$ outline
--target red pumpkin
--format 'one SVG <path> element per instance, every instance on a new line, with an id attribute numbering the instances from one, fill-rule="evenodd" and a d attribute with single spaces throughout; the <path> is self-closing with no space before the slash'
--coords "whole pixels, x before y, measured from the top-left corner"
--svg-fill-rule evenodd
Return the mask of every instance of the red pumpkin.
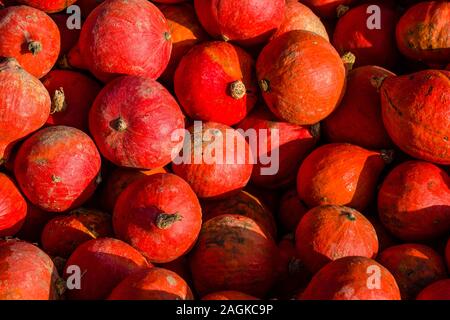
<path id="1" fill-rule="evenodd" d="M 58 28 L 54 21 L 42 11 L 26 6 L 11 6 L 0 11 L 0 57 L 14 57 L 24 69 L 35 77 L 40 78 L 49 72 L 56 62 L 60 51 L 60 36 Z"/>
<path id="2" fill-rule="evenodd" d="M 43 126 L 49 115 L 50 109 L 50 98 L 47 91 L 40 81 L 35 78 L 20 67 L 16 60 L 12 58 L 0 58 L 0 164 L 5 162 L 11 150 L 13 143 Z"/>
<path id="3" fill-rule="evenodd" d="M 296 249 L 294 236 L 293 234 L 289 234 L 282 238 L 278 245 L 279 252 L 277 266 L 277 279 L 274 286 L 271 291 L 274 296 L 281 299 L 291 299 L 299 289 L 307 285 L 313 275 L 309 271 L 300 257 Z"/>
<path id="4" fill-rule="evenodd" d="M 327 31 L 324 25 L 318 17 L 305 5 L 301 3 L 297 1 L 286 2 L 285 16 L 283 21 L 273 36 L 273 38 L 277 37 L 287 32 L 294 30 L 303 30 L 312 32 L 317 34 L 321 36 L 329 42 L 329 39 Z"/>
<path id="5" fill-rule="evenodd" d="M 154 0 L 153 2 L 165 4 L 173 4 L 185 2 L 189 1 L 191 0 Z"/>
<path id="6" fill-rule="evenodd" d="M 60 64 L 65 68 L 67 69 L 71 69 L 76 68 L 74 69 L 88 70 L 88 66 L 84 60 L 81 51 L 79 41 L 67 54 L 67 55 L 64 59 L 64 57 L 60 60 Z"/>
<path id="7" fill-rule="evenodd" d="M 378 208 L 381 221 L 392 234 L 405 241 L 418 241 L 435 238 L 447 234 L 450 230 L 450 180 L 447 173 L 439 167 L 429 163 L 418 161 L 408 161 L 398 166 L 391 171 L 385 179 L 378 194 Z"/>
<path id="8" fill-rule="evenodd" d="M 28 6 L 33 7 L 48 13 L 58 12 L 63 10 L 65 9 L 76 2 L 76 0 L 22 0 L 17 0 L 17 2 L 24 4 Z"/>
<path id="9" fill-rule="evenodd" d="M 252 151 L 252 153 L 257 155 L 258 160 L 253 169 L 251 180 L 257 186 L 274 189 L 291 184 L 295 179 L 295 175 L 301 163 L 306 156 L 314 147 L 320 136 L 320 128 L 318 124 L 310 127 L 303 127 L 278 120 L 265 108 L 260 108 L 252 113 L 238 124 L 237 128 L 242 129 L 244 134 L 248 140 L 252 140 L 252 132 L 256 133 L 256 137 Z M 268 163 L 267 159 L 273 160 Z"/>
<path id="10" fill-rule="evenodd" d="M 41 234 L 44 227 L 49 220 L 54 217 L 55 214 L 44 211 L 28 202 L 27 205 L 27 211 L 24 222 L 18 233 L 16 235 L 19 239 L 27 241 L 31 243 L 38 243 L 40 240 Z"/>
<path id="11" fill-rule="evenodd" d="M 57 286 L 60 280 L 56 269 L 50 257 L 37 247 L 27 242 L 16 240 L 0 240 L 0 300 L 55 300 L 59 298 L 59 294 Z"/>
<path id="12" fill-rule="evenodd" d="M 227 290 L 238 291 L 258 297 L 264 296 L 273 284 L 274 278 L 275 264 L 277 260 L 277 249 L 273 240 L 250 218 L 239 215 L 221 215 L 204 223 L 197 243 L 190 257 L 191 270 L 195 287 L 200 295 Z"/>
<path id="13" fill-rule="evenodd" d="M 195 0 L 194 3 L 198 18 L 205 29 L 211 36 L 222 39 L 226 41 L 234 41 L 244 45 L 252 45 L 265 42 L 276 30 L 282 22 L 285 8 L 285 0 L 251 0 L 247 1 L 235 0 Z"/>
<path id="14" fill-rule="evenodd" d="M 396 28 L 396 33 L 397 45 L 402 54 L 411 59 L 433 64 L 443 64 L 448 63 L 450 52 L 450 3 L 447 1 L 429 1 L 427 2 L 421 2 L 408 9 L 400 19 Z"/>
<path id="15" fill-rule="evenodd" d="M 378 83 L 388 76 L 396 76 L 388 70 L 375 66 L 363 66 L 350 71 L 347 77 L 347 89 L 342 101 L 336 110 L 327 118 L 323 122 L 323 130 L 326 137 L 329 142 L 345 142 L 355 144 L 368 149 L 379 149 L 392 147 L 392 143 L 382 121 L 380 96 L 378 88 Z"/>
<path id="16" fill-rule="evenodd" d="M 161 173 L 145 177 L 134 182 L 125 189 L 119 197 L 114 210 L 113 219 L 114 230 L 117 236 L 141 251 L 150 262 L 163 263 L 172 261 L 187 253 L 191 248 L 196 240 L 201 227 L 202 212 L 199 202 L 195 194 L 187 183 L 179 177 L 172 174 Z"/>
<path id="17" fill-rule="evenodd" d="M 283 195 L 280 201 L 280 205 L 278 211 L 278 215 L 277 217 L 279 222 L 285 231 L 289 232 L 293 232 L 296 230 L 297 226 L 301 219 L 308 210 L 305 205 L 300 199 L 296 188 L 289 188 Z"/>
<path id="18" fill-rule="evenodd" d="M 50 220 L 45 226 L 42 232 L 41 241 L 43 249 L 50 255 L 65 258 L 69 257 L 76 248 L 83 243 L 92 239 L 113 236 L 112 227 L 111 216 L 103 212 L 95 210 L 89 210 L 80 208 L 73 211 L 68 215 L 64 216 L 58 216 Z"/>
<path id="19" fill-rule="evenodd" d="M 341 55 L 350 52 L 355 55 L 356 60 L 355 66 L 373 65 L 389 67 L 395 66 L 397 58 L 397 51 L 395 41 L 395 28 L 397 21 L 397 15 L 394 7 L 389 5 L 377 4 L 378 10 L 374 12 L 370 10 L 373 4 L 369 3 L 360 5 L 347 11 L 338 21 L 333 36 L 333 45 Z M 377 15 L 375 20 L 374 14 Z M 379 25 L 375 24 L 379 21 Z"/>
<path id="20" fill-rule="evenodd" d="M 366 208 L 373 198 L 378 178 L 385 166 L 391 159 L 388 153 L 382 152 L 370 151 L 351 144 L 335 143 L 321 146 L 308 155 L 300 167 L 297 178 L 297 188 L 299 196 L 306 204 L 310 208 L 320 205 L 328 204 L 337 205 L 344 205 L 361 211 Z"/>
<path id="21" fill-rule="evenodd" d="M 164 15 L 167 20 L 172 38 L 173 47 L 169 64 L 165 70 L 161 77 L 162 81 L 170 85 L 173 85 L 173 80 L 176 69 L 180 61 L 192 47 L 208 39 L 208 35 L 201 26 L 197 18 L 193 5 L 189 3 L 181 3 L 178 5 L 159 5 L 158 7 Z M 166 3 L 162 1 L 154 1 L 157 2 Z"/>
<path id="22" fill-rule="evenodd" d="M 215 41 L 198 45 L 191 49 L 181 60 L 175 73 L 174 86 L 177 97 L 186 112 L 192 119 L 217 122 L 232 126 L 242 120 L 253 107 L 257 99 L 257 87 L 253 74 L 254 62 L 250 55 L 241 49 L 228 43 Z"/>
<path id="23" fill-rule="evenodd" d="M 450 300 L 450 279 L 444 279 L 446 280 L 442 280 L 435 282 L 427 287 L 421 291 L 417 297 L 417 300 Z"/>
<path id="24" fill-rule="evenodd" d="M 95 190 L 99 181 L 99 174 L 101 162 L 100 156 L 93 141 L 83 132 L 74 128 L 62 126 L 55 126 L 43 129 L 34 134 L 23 143 L 16 157 L 14 171 L 19 185 L 26 196 L 33 204 L 47 211 L 62 212 L 79 206 L 87 200 Z"/>
<path id="25" fill-rule="evenodd" d="M 245 186 L 250 178 L 253 166 L 251 152 L 248 144 L 240 133 L 228 126 L 212 122 L 201 123 L 201 128 L 197 125 L 192 126 L 189 130 L 190 135 L 186 137 L 189 147 L 183 149 L 183 157 L 177 158 L 172 166 L 173 172 L 186 180 L 191 186 L 199 198 L 223 198 L 235 194 Z"/>
<path id="26" fill-rule="evenodd" d="M 378 261 L 392 273 L 396 280 L 399 287 L 403 299 L 414 299 L 420 291 L 430 284 L 446 277 L 446 271 L 444 263 L 440 255 L 431 248 L 424 245 L 416 244 L 404 244 L 395 246 L 389 248 L 380 253 Z"/>
<path id="27" fill-rule="evenodd" d="M 407 75 L 387 78 L 382 84 L 381 89 L 382 115 L 384 124 L 388 133 L 396 145 L 406 153 L 416 158 L 440 164 L 450 164 L 450 118 L 449 114 L 450 96 L 450 71 L 426 70 Z M 411 93 L 405 96 L 405 92 Z"/>
<path id="28" fill-rule="evenodd" d="M 146 176 L 158 173 L 168 173 L 164 168 L 158 168 L 146 171 L 142 171 L 133 169 L 119 168 L 115 168 L 109 175 L 103 186 L 102 192 L 100 196 L 100 200 L 103 208 L 108 212 L 113 212 L 116 203 L 118 198 L 125 188 L 133 182 Z"/>
<path id="29" fill-rule="evenodd" d="M 193 295 L 188 285 L 180 276 L 173 272 L 162 268 L 155 268 L 157 267 L 139 271 L 132 274 L 127 277 L 114 288 L 108 298 L 108 300 L 193 300 Z"/>
<path id="30" fill-rule="evenodd" d="M 17 233 L 23 225 L 27 212 L 27 203 L 14 183 L 7 175 L 0 173 L 0 237 L 11 236 Z"/>
<path id="31" fill-rule="evenodd" d="M 149 169 L 163 166 L 171 162 L 183 145 L 183 137 L 173 138 L 174 134 L 178 131 L 184 132 L 184 117 L 176 101 L 166 89 L 156 81 L 144 77 L 124 76 L 114 80 L 103 89 L 97 97 L 89 113 L 89 125 L 90 131 L 103 156 L 118 166 Z"/>
<path id="32" fill-rule="evenodd" d="M 74 300 L 94 300 L 105 299 L 114 288 L 124 279 L 129 275 L 137 271 L 151 267 L 144 257 L 135 249 L 127 244 L 119 240 L 110 238 L 100 238 L 88 241 L 78 246 L 67 261 L 65 268 L 64 275 L 65 279 L 70 281 L 69 276 L 76 274 L 73 270 L 73 266 L 77 266 L 83 276 L 81 278 L 80 289 L 68 290 L 66 294 L 69 299 Z"/>
<path id="33" fill-rule="evenodd" d="M 63 13 L 52 14 L 51 17 L 58 27 L 60 34 L 60 50 L 59 57 L 66 55 L 78 42 L 81 30 L 77 28 L 69 29 L 67 25 L 68 21 L 71 19 L 71 15 L 63 12 Z"/>
<path id="34" fill-rule="evenodd" d="M 393 236 L 381 222 L 378 216 L 379 215 L 372 216 L 374 215 L 367 215 L 366 217 L 370 222 L 376 231 L 379 247 L 379 251 L 386 249 L 395 245 L 398 244 L 398 239 L 395 239 Z"/>
<path id="35" fill-rule="evenodd" d="M 342 5 L 350 5 L 356 2 L 358 0 L 302 0 L 302 2 L 311 8 L 322 18 L 336 18 L 338 14 L 338 7 Z"/>
<path id="36" fill-rule="evenodd" d="M 224 301 L 229 300 L 241 301 L 260 300 L 257 298 L 238 291 L 220 291 L 222 292 L 217 292 L 206 295 L 200 300 L 206 300 L 204 301 L 213 300 L 220 300 Z"/>
<path id="37" fill-rule="evenodd" d="M 344 92 L 345 86 L 345 68 L 343 62 L 334 48 L 323 37 L 308 31 L 295 30 L 286 33 L 272 40 L 262 51 L 258 58 L 256 66 L 257 76 L 264 100 L 275 115 L 285 121 L 300 125 L 312 125 L 327 117 L 337 106 Z"/>
<path id="38" fill-rule="evenodd" d="M 90 108 L 101 88 L 98 83 L 89 77 L 81 73 L 67 70 L 52 70 L 41 80 L 48 91 L 52 100 L 51 113 L 47 121 L 47 125 L 64 125 L 73 127 L 87 132 L 88 124 L 87 120 Z"/>
<path id="39" fill-rule="evenodd" d="M 394 277 L 385 267 L 370 258 L 364 257 L 345 257 L 331 262 L 316 273 L 307 287 L 301 295 L 300 300 L 400 300 L 401 298 L 399 289 Z"/>
<path id="40" fill-rule="evenodd" d="M 277 231 L 275 220 L 271 212 L 267 208 L 259 199 L 244 191 L 242 191 L 237 194 L 226 199 L 205 201 L 202 202 L 203 223 L 219 215 L 228 214 L 237 214 L 249 217 L 257 223 L 260 227 L 262 229 L 275 239 Z"/>
<path id="41" fill-rule="evenodd" d="M 378 241 L 376 232 L 373 226 L 362 214 L 355 210 L 344 206 L 324 205 L 309 210 L 302 218 L 296 230 L 296 247 L 300 257 L 309 270 L 315 273 L 331 261 L 348 256 L 358 256 L 370 258 L 375 258 L 378 251 Z"/>
<path id="42" fill-rule="evenodd" d="M 87 18 L 82 28 L 79 42 L 81 55 L 85 64 L 96 77 L 105 82 L 121 74 L 143 76 L 153 79 L 159 78 L 169 62 L 172 47 L 171 36 L 167 22 L 162 13 L 150 1 L 140 0 L 110 0 L 99 5 Z"/>

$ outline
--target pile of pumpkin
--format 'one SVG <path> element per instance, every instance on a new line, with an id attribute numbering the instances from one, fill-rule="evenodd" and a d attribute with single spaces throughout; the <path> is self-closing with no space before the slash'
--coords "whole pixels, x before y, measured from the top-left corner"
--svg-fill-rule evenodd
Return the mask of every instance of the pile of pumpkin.
<path id="1" fill-rule="evenodd" d="M 105 0 L 48 0 L 0 1 L 0 243 L 0 299 L 395 299 L 450 299 L 450 70 L 450 5 L 448 1 L 264 0 Z M 184 135 L 175 140 L 172 133 L 192 127 L 194 121 L 202 121 L 203 131 L 234 139 L 246 148 L 238 158 L 258 155 L 258 163 L 180 163 L 172 161 L 182 148 Z M 277 130 L 280 139 L 258 137 L 266 148 L 252 148 L 238 129 Z M 279 170 L 273 175 L 264 174 L 263 157 L 279 152 Z M 187 157 L 207 152 L 212 140 L 200 139 Z M 237 146 L 233 143 L 224 145 L 224 153 Z"/>

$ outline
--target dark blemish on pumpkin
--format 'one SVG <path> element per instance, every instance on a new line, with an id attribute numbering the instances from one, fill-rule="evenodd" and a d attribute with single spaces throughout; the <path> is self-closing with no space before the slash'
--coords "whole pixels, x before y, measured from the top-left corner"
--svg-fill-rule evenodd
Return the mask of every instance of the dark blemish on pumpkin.
<path id="1" fill-rule="evenodd" d="M 341 216 L 345 216 L 348 220 L 353 221 L 357 220 L 356 219 L 355 215 L 351 211 L 347 211 L 343 210 L 340 214 Z"/>
<path id="2" fill-rule="evenodd" d="M 164 38 L 168 41 L 172 38 L 171 33 L 167 31 L 165 31 L 164 34 Z"/>
<path id="3" fill-rule="evenodd" d="M 34 162 L 38 165 L 45 165 L 47 164 L 47 160 L 45 159 L 36 159 Z"/>
<path id="4" fill-rule="evenodd" d="M 383 94 L 387 100 L 392 109 L 397 112 L 399 116 L 403 116 L 403 112 L 398 109 L 395 105 L 391 99 L 388 95 L 385 89 L 383 92 Z"/>
<path id="5" fill-rule="evenodd" d="M 54 175 L 52 175 L 52 177 L 51 177 L 53 182 L 56 183 L 58 183 L 62 181 L 62 178 L 58 176 Z"/>
<path id="6" fill-rule="evenodd" d="M 427 93 L 424 95 L 427 96 L 431 95 L 431 94 L 433 90 L 433 86 L 430 86 L 428 89 Z"/>
<path id="7" fill-rule="evenodd" d="M 443 140 L 448 142 L 449 140 L 449 139 L 446 135 L 445 137 L 444 135 Z"/>

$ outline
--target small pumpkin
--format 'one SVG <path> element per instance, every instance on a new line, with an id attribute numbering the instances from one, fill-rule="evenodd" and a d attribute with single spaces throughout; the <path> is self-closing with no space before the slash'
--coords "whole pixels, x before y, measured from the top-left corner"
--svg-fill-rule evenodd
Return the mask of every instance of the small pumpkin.
<path id="1" fill-rule="evenodd" d="M 27 203 L 14 183 L 7 175 L 0 173 L 0 237 L 12 236 L 18 232 L 23 225 L 27 212 Z"/>

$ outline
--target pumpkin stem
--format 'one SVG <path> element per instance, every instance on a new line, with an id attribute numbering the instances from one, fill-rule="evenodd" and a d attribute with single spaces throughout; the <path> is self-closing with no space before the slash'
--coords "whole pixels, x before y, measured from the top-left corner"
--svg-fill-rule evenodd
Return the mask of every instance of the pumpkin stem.
<path id="1" fill-rule="evenodd" d="M 64 91 L 62 87 L 58 88 L 60 89 L 55 90 L 54 94 L 52 98 L 51 112 L 49 113 L 53 114 L 59 112 L 65 111 L 67 107 L 67 103 L 65 97 Z"/>
<path id="2" fill-rule="evenodd" d="M 164 38 L 168 41 L 172 38 L 171 33 L 167 31 L 165 31 L 164 34 Z"/>
<path id="3" fill-rule="evenodd" d="M 110 122 L 110 127 L 116 131 L 121 132 L 125 131 L 127 128 L 127 124 L 123 118 L 120 117 Z"/>
<path id="4" fill-rule="evenodd" d="M 28 49 L 34 56 L 41 52 L 43 48 L 41 42 L 37 41 L 32 41 L 28 42 Z"/>
<path id="5" fill-rule="evenodd" d="M 391 164 L 394 159 L 395 151 L 391 149 L 392 150 L 381 150 L 380 153 L 381 158 L 385 161 L 386 164 Z"/>
<path id="6" fill-rule="evenodd" d="M 341 5 L 339 5 L 336 10 L 337 16 L 337 18 L 340 18 L 350 9 L 349 6 Z"/>
<path id="7" fill-rule="evenodd" d="M 229 87 L 230 95 L 235 99 L 241 99 L 245 96 L 246 92 L 246 88 L 244 83 L 240 80 L 238 80 L 233 82 L 232 82 Z"/>
<path id="8" fill-rule="evenodd" d="M 352 70 L 353 66 L 354 65 L 356 61 L 356 57 L 353 53 L 349 52 L 346 52 L 341 58 L 345 66 L 347 73 Z"/>
<path id="9" fill-rule="evenodd" d="M 349 211 L 341 211 L 341 215 L 344 215 L 347 219 L 351 221 L 355 221 L 356 219 L 355 214 L 354 216 L 353 212 Z"/>
<path id="10" fill-rule="evenodd" d="M 64 279 L 60 278 L 58 278 L 55 282 L 55 286 L 56 292 L 58 296 L 59 297 L 60 297 L 65 293 L 66 289 L 66 281 Z"/>
<path id="11" fill-rule="evenodd" d="M 262 91 L 265 92 L 269 92 L 270 90 L 270 84 L 269 80 L 263 79 L 259 81 L 259 85 Z"/>
<path id="12" fill-rule="evenodd" d="M 227 36 L 223 35 L 221 36 L 223 40 L 223 41 L 228 42 L 230 40 Z"/>
<path id="13" fill-rule="evenodd" d="M 160 229 L 167 229 L 174 223 L 182 220 L 182 216 L 177 213 L 172 214 L 160 213 L 156 218 L 155 225 Z"/>
<path id="14" fill-rule="evenodd" d="M 320 123 L 315 123 L 317 124 L 311 125 L 309 130 L 311 134 L 314 138 L 316 138 L 320 137 L 320 127 L 321 129 Z"/>
<path id="15" fill-rule="evenodd" d="M 380 89 L 382 84 L 387 77 L 387 75 L 382 75 L 384 76 L 378 76 L 380 77 L 375 76 L 370 79 L 370 81 L 371 85 L 375 87 L 377 90 L 378 92 Z"/>

